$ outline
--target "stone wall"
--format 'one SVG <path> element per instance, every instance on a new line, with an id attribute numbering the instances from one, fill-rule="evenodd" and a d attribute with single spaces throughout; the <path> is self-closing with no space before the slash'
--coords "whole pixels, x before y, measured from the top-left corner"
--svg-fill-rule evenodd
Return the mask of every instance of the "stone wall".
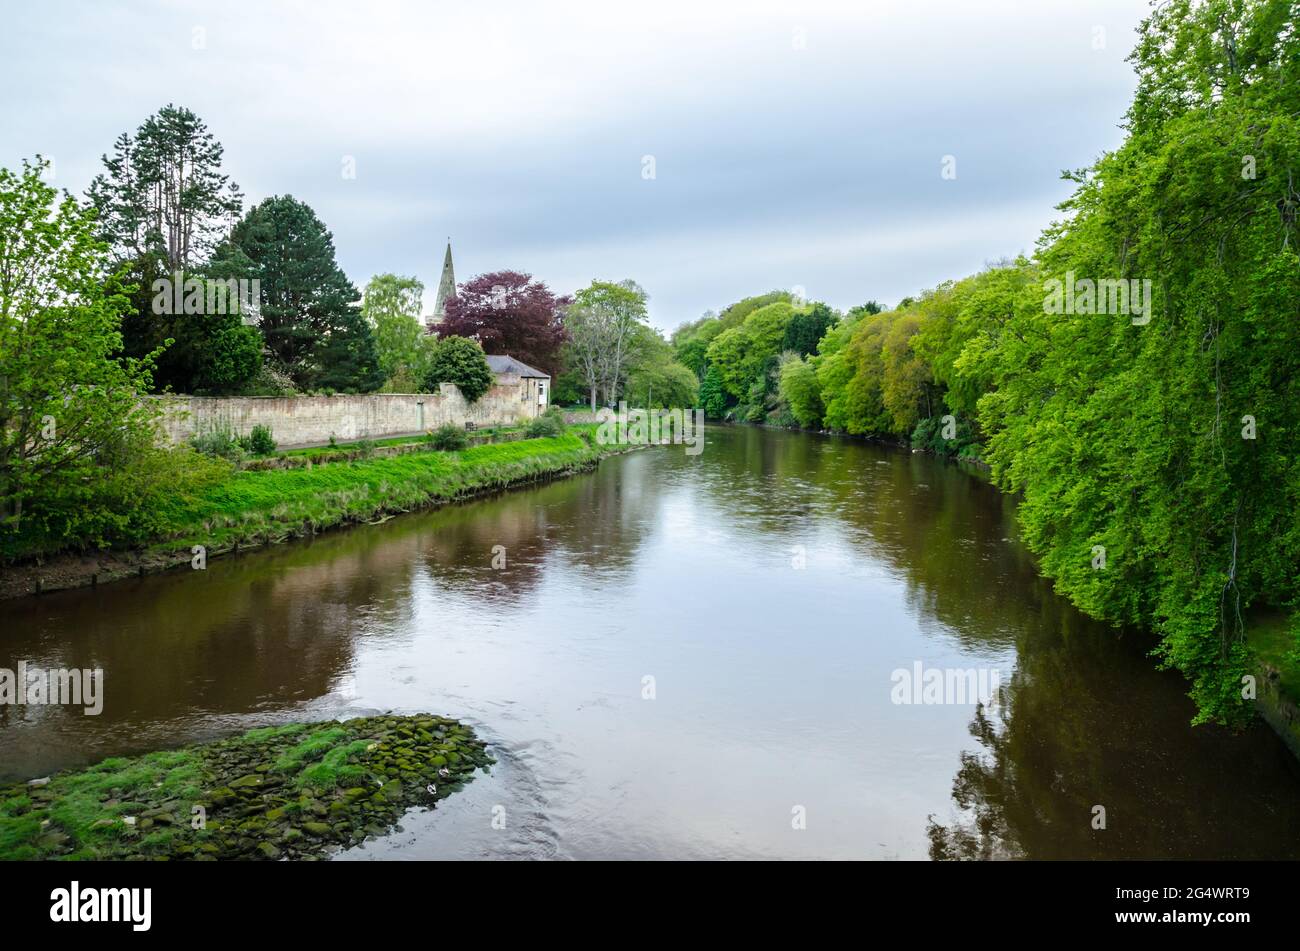
<path id="1" fill-rule="evenodd" d="M 216 428 L 229 428 L 239 435 L 247 435 L 256 424 L 268 426 L 280 449 L 327 444 L 332 436 L 339 442 L 418 434 L 449 423 L 462 428 L 467 421 L 480 426 L 521 424 L 537 416 L 543 407 L 538 404 L 536 388 L 508 378 L 501 381 L 473 404 L 467 404 L 456 385 L 443 383 L 439 394 L 376 394 L 356 395 L 222 398 L 185 396 L 157 397 L 166 407 L 161 429 L 172 443 L 186 442 L 195 433 Z"/>

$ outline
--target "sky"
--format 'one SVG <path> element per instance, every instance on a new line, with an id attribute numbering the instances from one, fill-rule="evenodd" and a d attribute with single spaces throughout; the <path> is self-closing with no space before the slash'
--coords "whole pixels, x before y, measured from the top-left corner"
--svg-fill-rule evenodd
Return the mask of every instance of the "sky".
<path id="1" fill-rule="evenodd" d="M 225 149 L 223 167 L 251 202 L 287 193 L 311 205 L 333 233 L 340 266 L 360 288 L 376 273 L 412 274 L 426 283 L 425 312 L 432 310 L 446 240 L 450 236 L 458 280 L 502 268 L 528 272 L 562 294 L 601 280 L 634 279 L 648 291 L 651 321 L 665 331 L 749 295 L 784 287 L 844 309 L 873 298 L 886 305 L 1007 256 L 1029 251 L 1070 190 L 1060 171 L 1085 166 L 1122 141 L 1121 123 L 1135 84 L 1128 57 L 1146 0 L 858 0 L 854 2 L 447 3 L 349 2 L 41 2 L 9 8 L 0 46 L 0 164 L 13 169 L 37 152 L 54 160 L 54 184 L 81 195 L 115 139 L 170 102 L 195 110 Z"/>

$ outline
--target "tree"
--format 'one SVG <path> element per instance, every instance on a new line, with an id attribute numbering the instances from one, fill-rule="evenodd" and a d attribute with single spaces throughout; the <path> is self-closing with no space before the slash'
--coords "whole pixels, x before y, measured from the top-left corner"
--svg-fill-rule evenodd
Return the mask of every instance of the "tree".
<path id="1" fill-rule="evenodd" d="M 39 537 L 76 541 L 76 527 L 95 523 L 94 531 L 106 534 L 132 517 L 131 493 L 139 494 L 145 486 L 133 483 L 138 457 L 152 449 L 157 410 L 138 398 L 149 386 L 148 361 L 112 359 L 121 346 L 120 319 L 130 306 L 118 273 L 109 272 L 105 245 L 97 240 L 94 214 L 66 193 L 62 199 L 42 181 L 43 161 L 24 163 L 21 175 L 0 168 L 0 509 L 4 515 L 0 549 L 7 557 L 22 553 L 21 539 Z M 89 504 L 118 490 L 114 507 Z"/>
<path id="2" fill-rule="evenodd" d="M 436 345 L 425 378 L 425 389 L 432 392 L 442 383 L 452 383 L 457 386 L 468 403 L 474 403 L 488 391 L 494 382 L 494 377 L 488 365 L 482 348 L 476 341 L 457 336 L 448 336 L 440 339 Z"/>
<path id="3" fill-rule="evenodd" d="M 784 339 L 781 346 L 782 351 L 793 351 L 802 357 L 815 352 L 820 341 L 825 334 L 838 320 L 838 314 L 827 305 L 821 302 L 814 302 L 808 306 L 793 312 L 786 327 Z"/>
<path id="4" fill-rule="evenodd" d="M 636 324 L 635 339 L 630 349 L 632 355 L 627 366 L 621 390 L 629 401 L 646 408 L 695 407 L 699 385 L 693 371 L 676 360 L 673 348 L 656 329 L 644 324 Z"/>
<path id="5" fill-rule="evenodd" d="M 615 401 L 629 363 L 637 357 L 638 342 L 645 339 L 638 332 L 645 328 L 647 295 L 635 282 L 628 280 L 620 283 L 596 281 L 576 294 L 565 315 L 564 324 L 570 340 L 569 351 L 575 368 L 588 388 L 591 408 L 595 410 L 598 389 L 602 391 L 607 404 Z"/>
<path id="6" fill-rule="evenodd" d="M 699 389 L 699 403 L 704 410 L 708 418 L 719 419 L 723 418 L 726 412 L 727 402 L 727 395 L 719 369 L 715 366 L 710 366 L 707 371 Z"/>
<path id="7" fill-rule="evenodd" d="M 271 197 L 250 209 L 215 255 L 210 269 L 216 277 L 259 280 L 262 298 L 258 325 L 274 364 L 302 389 L 326 388 L 356 392 L 372 392 L 385 382 L 373 336 L 357 305 L 361 296 L 336 263 L 333 237 L 310 207 L 288 195 Z"/>
<path id="8" fill-rule="evenodd" d="M 520 361 L 556 376 L 559 369 L 560 350 L 566 339 L 562 316 L 568 298 L 557 298 L 543 282 L 533 280 L 530 275 L 512 271 L 499 271 L 478 276 L 459 286 L 455 296 L 446 302 L 446 317 L 437 329 L 444 335 L 477 339 L 485 352 L 512 356 Z"/>
<path id="9" fill-rule="evenodd" d="M 386 379 L 385 388 L 395 392 L 411 391 L 423 381 L 432 352 L 433 338 L 426 334 L 421 322 L 423 285 L 417 278 L 383 274 L 372 278 L 365 290 L 362 307 L 362 312 L 375 337 L 379 366 Z"/>
<path id="10" fill-rule="evenodd" d="M 975 334 L 952 364 L 958 373 L 979 373 L 992 385 L 977 401 L 995 481 L 1004 489 L 1024 494 L 1017 511 L 1023 536 L 1057 589 L 1094 617 L 1156 630 L 1162 662 L 1188 676 L 1199 720 L 1239 722 L 1253 715 L 1241 678 L 1257 670 L 1244 635 L 1251 605 L 1300 603 L 1299 471 L 1293 459 L 1300 432 L 1300 302 L 1300 111 L 1300 36 L 1294 28 L 1292 4 L 1255 0 L 1172 0 L 1152 10 L 1132 57 L 1139 78 L 1123 144 L 1085 171 L 1068 175 L 1076 190 L 1062 206 L 1065 216 L 1040 238 L 1040 283 L 1006 287 L 1000 321 Z M 1064 310 L 1051 304 L 1051 284 L 1124 280 L 1143 303 L 1139 312 L 1113 294 L 1100 311 L 1090 297 Z"/>
<path id="11" fill-rule="evenodd" d="M 729 393 L 753 406 L 763 402 L 765 395 L 774 388 L 772 376 L 793 309 L 786 300 L 779 300 L 750 311 L 739 325 L 723 331 L 714 340 L 707 352 L 708 360 L 719 368 L 724 385 Z"/>
<path id="12" fill-rule="evenodd" d="M 807 428 L 815 428 L 821 425 L 824 410 L 815 369 L 806 359 L 791 351 L 786 351 L 780 364 L 779 389 L 781 397 L 800 426 Z"/>
<path id="13" fill-rule="evenodd" d="M 94 178 L 87 194 L 98 215 L 98 236 L 109 245 L 113 270 L 126 269 L 126 279 L 135 285 L 131 309 L 123 320 L 123 354 L 138 358 L 161 348 L 152 378 L 157 386 L 187 392 L 226 392 L 241 387 L 261 366 L 254 332 L 244 329 L 239 307 L 177 313 L 157 307 L 157 281 L 180 286 L 200 274 L 212 250 L 239 215 L 243 199 L 236 185 L 220 170 L 224 150 L 193 111 L 169 104 L 144 121 L 133 136 L 123 132 L 114 143 L 112 154 L 102 156 L 105 171 Z"/>

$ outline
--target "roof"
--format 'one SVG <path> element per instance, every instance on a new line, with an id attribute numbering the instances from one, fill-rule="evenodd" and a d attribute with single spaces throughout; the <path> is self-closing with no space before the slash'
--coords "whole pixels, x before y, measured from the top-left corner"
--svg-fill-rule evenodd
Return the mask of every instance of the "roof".
<path id="1" fill-rule="evenodd" d="M 486 360 L 491 371 L 496 375 L 513 374 L 526 378 L 544 378 L 549 379 L 549 374 L 531 367 L 508 355 L 486 355 Z"/>

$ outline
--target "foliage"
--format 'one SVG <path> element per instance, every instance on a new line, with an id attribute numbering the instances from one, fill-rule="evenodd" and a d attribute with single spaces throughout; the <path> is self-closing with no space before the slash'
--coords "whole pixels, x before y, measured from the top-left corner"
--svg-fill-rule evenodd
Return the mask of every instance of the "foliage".
<path id="1" fill-rule="evenodd" d="M 594 281 L 575 295 L 564 316 L 563 322 L 569 340 L 566 350 L 569 363 L 587 390 L 591 410 L 596 408 L 598 390 L 607 405 L 615 402 L 629 365 L 637 360 L 641 346 L 646 342 L 647 295 L 633 280 L 618 282 Z"/>
<path id="2" fill-rule="evenodd" d="M 1125 314 L 1045 313 L 1043 286 L 1017 293 L 995 350 L 973 354 L 969 365 L 990 375 L 995 388 L 979 400 L 981 425 L 991 433 L 987 455 L 999 485 L 1025 495 L 1019 513 L 1027 540 L 1060 590 L 1091 614 L 1114 622 L 1154 626 L 1161 636 L 1160 657 L 1190 678 L 1200 720 L 1237 721 L 1249 714 L 1240 689 L 1248 660 L 1243 637 L 1245 612 L 1253 603 L 1294 603 L 1300 595 L 1300 526 L 1294 518 L 1300 487 L 1293 451 L 1300 429 L 1291 409 L 1300 397 L 1300 285 L 1295 183 L 1300 152 L 1300 75 L 1283 67 L 1300 57 L 1300 39 L 1281 14 L 1285 5 L 1254 0 L 1176 0 L 1157 9 L 1144 23 L 1134 60 L 1140 80 L 1123 146 L 1074 178 L 1077 191 L 1062 207 L 1069 217 L 1045 233 L 1038 256 L 1044 280 L 1081 276 L 1153 281 L 1153 305 L 1146 321 Z M 1094 568 L 1098 545 L 1105 551 L 1105 569 Z"/>
<path id="3" fill-rule="evenodd" d="M 632 357 L 627 364 L 621 389 L 630 404 L 646 408 L 695 407 L 697 398 L 698 382 L 693 372 L 677 360 L 673 348 L 654 328 L 643 325 L 637 328 Z"/>
<path id="4" fill-rule="evenodd" d="M 189 441 L 190 446 L 197 452 L 206 456 L 237 462 L 241 460 L 246 450 L 239 435 L 228 421 L 217 421 L 201 428 L 192 435 Z"/>
<path id="5" fill-rule="evenodd" d="M 362 307 L 362 313 L 375 338 L 378 363 L 385 380 L 384 389 L 390 392 L 412 392 L 425 377 L 434 346 L 434 339 L 427 334 L 421 320 L 423 285 L 418 279 L 382 273 L 371 279 L 365 290 Z"/>
<path id="6" fill-rule="evenodd" d="M 66 195 L 61 198 L 42 180 L 43 162 L 24 163 L 20 176 L 0 168 L 0 421 L 0 557 L 15 559 L 61 547 L 91 546 L 136 539 L 156 525 L 156 501 L 162 491 L 182 493 L 204 478 L 204 471 L 185 472 L 185 455 L 154 447 L 158 406 L 138 398 L 149 389 L 149 360 L 112 359 L 121 346 L 120 321 L 129 304 L 118 275 L 109 271 L 105 246 L 97 238 L 93 212 Z"/>
<path id="7" fill-rule="evenodd" d="M 442 335 L 477 339 L 485 352 L 509 355 L 554 377 L 558 368 L 560 350 L 566 339 L 562 318 L 563 311 L 569 302 L 567 298 L 557 298 L 543 282 L 533 280 L 530 275 L 513 271 L 500 271 L 480 275 L 459 286 L 454 297 L 447 301 L 445 321 L 437 328 Z"/>
<path id="8" fill-rule="evenodd" d="M 239 214 L 243 196 L 221 169 L 223 149 L 192 110 L 168 104 L 142 123 L 133 136 L 124 132 L 115 142 L 111 155 L 103 155 L 104 172 L 94 178 L 87 194 L 97 213 L 99 238 L 108 245 L 113 270 L 124 270 L 131 303 L 122 321 L 123 353 L 133 359 L 156 353 L 153 382 L 161 389 L 203 393 L 233 393 L 255 375 L 260 364 L 261 346 L 256 330 L 243 323 L 238 302 L 227 308 L 203 308 L 203 313 L 172 313 L 155 302 L 172 298 L 171 285 L 183 288 L 188 280 L 204 278 L 208 256 Z M 161 298 L 156 281 L 166 281 Z"/>
<path id="9" fill-rule="evenodd" d="M 439 340 L 430 359 L 424 382 L 425 390 L 436 391 L 440 383 L 452 383 L 457 386 L 468 403 L 475 403 L 493 385 L 494 377 L 488 365 L 483 350 L 476 341 L 456 336 L 448 336 Z"/>
<path id="10" fill-rule="evenodd" d="M 945 422 L 943 417 L 933 416 L 920 421 L 911 434 L 911 448 L 927 451 L 940 456 L 973 459 L 979 458 L 981 449 L 974 427 L 968 419 L 953 416 L 952 425 L 953 438 L 945 436 Z"/>
<path id="11" fill-rule="evenodd" d="M 814 366 L 797 353 L 789 351 L 782 356 L 779 373 L 779 392 L 783 402 L 798 425 L 807 428 L 820 428 L 825 410 Z"/>
<path id="12" fill-rule="evenodd" d="M 427 439 L 433 449 L 441 451 L 458 451 L 464 449 L 468 446 L 468 439 L 464 430 L 454 424 L 448 423 L 429 433 Z"/>
<path id="13" fill-rule="evenodd" d="M 802 357 L 815 352 L 820 341 L 827 331 L 838 322 L 838 316 L 832 308 L 821 302 L 813 302 L 809 306 L 795 310 L 786 326 L 781 349 L 785 351 L 792 351 Z"/>
<path id="14" fill-rule="evenodd" d="M 542 414 L 530 422 L 525 431 L 528 438 L 553 437 L 562 435 L 566 429 L 562 411 L 557 406 L 551 406 Z"/>
<path id="15" fill-rule="evenodd" d="M 329 389 L 344 392 L 372 392 L 385 382 L 373 335 L 358 307 L 359 293 L 336 263 L 332 236 L 309 206 L 289 196 L 272 196 L 252 208 L 233 228 L 228 240 L 219 247 L 208 270 L 217 278 L 259 280 L 262 298 L 258 324 L 275 367 L 289 376 L 299 389 Z"/>
<path id="16" fill-rule="evenodd" d="M 267 456 L 275 452 L 277 445 L 273 437 L 271 429 L 267 426 L 260 424 L 253 427 L 248 436 L 244 448 L 256 456 Z"/>

